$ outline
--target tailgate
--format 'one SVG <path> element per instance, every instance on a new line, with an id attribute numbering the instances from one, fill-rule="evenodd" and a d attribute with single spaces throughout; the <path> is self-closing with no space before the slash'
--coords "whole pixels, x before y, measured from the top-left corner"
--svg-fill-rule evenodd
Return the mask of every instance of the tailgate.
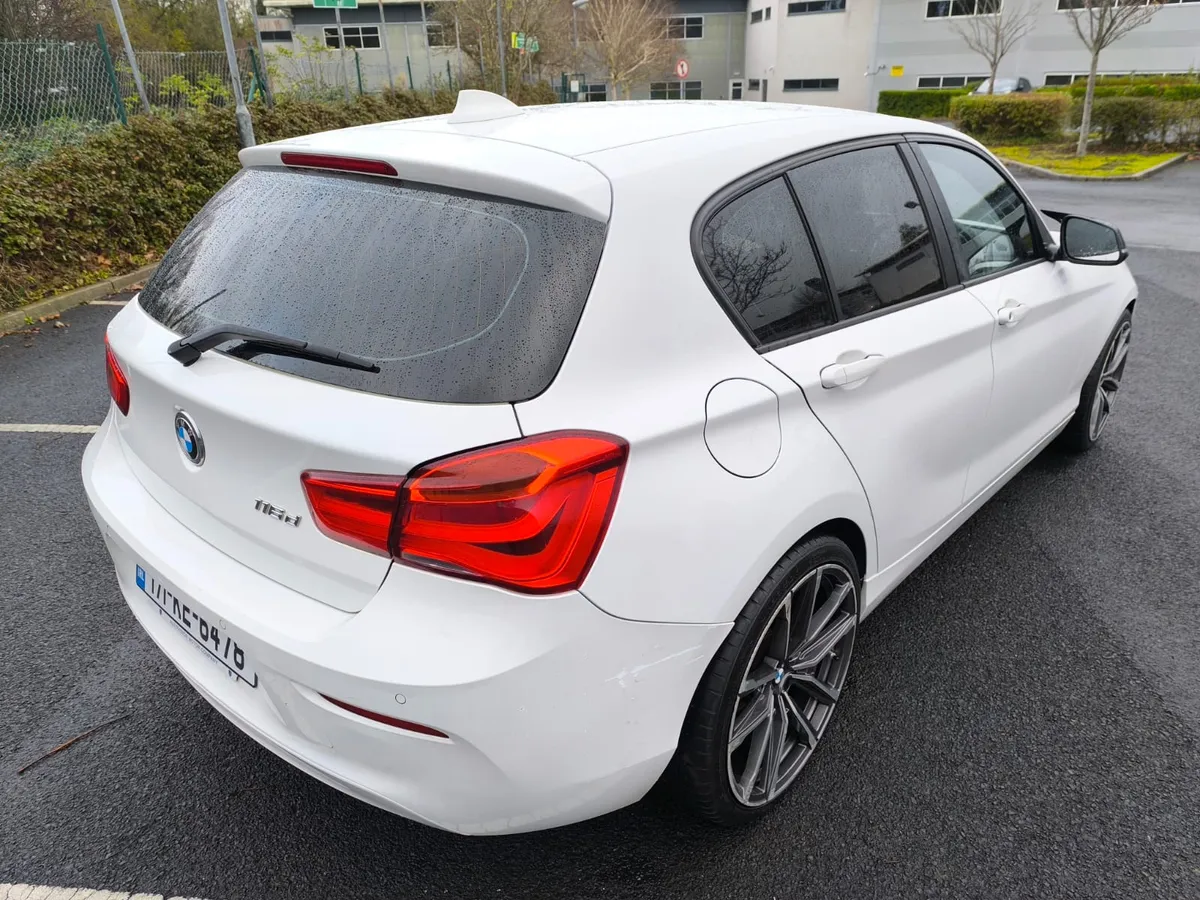
<path id="1" fill-rule="evenodd" d="M 211 545 L 275 581 L 342 610 L 357 611 L 374 595 L 389 569 L 390 559 L 331 540 L 314 525 L 299 478 L 307 468 L 401 476 L 422 462 L 469 448 L 521 437 L 513 409 L 507 403 L 466 405 L 414 401 L 356 391 L 292 375 L 210 351 L 191 367 L 184 367 L 165 351 L 178 336 L 151 319 L 134 300 L 110 324 L 109 342 L 131 386 L 129 415 L 114 414 L 116 427 L 131 468 L 151 495 L 182 524 Z M 175 416 L 181 410 L 190 418 L 204 444 L 202 463 L 190 461 L 175 430 Z"/>

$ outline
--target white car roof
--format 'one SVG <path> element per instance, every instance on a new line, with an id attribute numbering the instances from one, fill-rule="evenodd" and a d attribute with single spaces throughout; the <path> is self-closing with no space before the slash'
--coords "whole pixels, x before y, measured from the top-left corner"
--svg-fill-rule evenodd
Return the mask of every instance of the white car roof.
<path id="1" fill-rule="evenodd" d="M 639 169 L 660 165 L 664 174 L 664 188 L 675 182 L 707 195 L 755 165 L 837 141 L 900 132 L 949 132 L 931 123 L 834 108 L 771 103 L 714 101 L 643 101 L 515 107 L 498 96 L 464 90 L 475 99 L 461 100 L 454 114 L 386 122 L 299 137 L 243 150 L 240 157 L 245 166 L 280 165 L 282 152 L 299 151 L 384 160 L 394 165 L 402 178 L 505 197 L 569 210 L 604 221 L 610 216 L 613 190 L 619 191 L 622 172 L 634 158 Z M 689 173 L 687 161 L 710 153 L 726 154 L 732 166 L 714 181 L 712 165 L 704 165 Z"/>

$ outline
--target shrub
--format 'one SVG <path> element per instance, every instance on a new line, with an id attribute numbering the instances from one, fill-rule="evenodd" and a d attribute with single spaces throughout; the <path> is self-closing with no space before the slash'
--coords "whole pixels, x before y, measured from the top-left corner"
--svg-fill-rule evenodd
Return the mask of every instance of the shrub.
<path id="1" fill-rule="evenodd" d="M 173 117 L 135 116 L 126 127 L 114 127 L 54 151 L 22 168 L 0 166 L 0 311 L 63 290 L 98 281 L 158 258 L 197 211 L 239 168 L 234 111 L 229 107 L 206 106 Z M 359 97 L 349 104 L 282 99 L 273 110 L 255 105 L 252 113 L 257 139 L 264 142 L 338 128 L 452 111 L 456 96 L 448 90 L 432 95 L 391 91 Z M 517 99 L 526 103 L 553 100 L 553 91 L 523 84 Z"/>
<path id="2" fill-rule="evenodd" d="M 1102 143 L 1106 146 L 1116 148 L 1126 148 L 1147 143 L 1158 129 L 1160 116 L 1159 103 L 1153 98 L 1138 96 L 1110 96 L 1096 98 L 1093 103 L 1091 127 L 1100 133 Z M 1082 102 L 1078 102 L 1073 113 L 1073 124 L 1079 125 L 1082 119 Z"/>
<path id="3" fill-rule="evenodd" d="M 1180 77 L 1172 78 L 1150 78 L 1138 77 L 1127 79 L 1098 79 L 1094 94 L 1095 98 L 1120 97 L 1157 97 L 1174 100 L 1200 99 L 1200 82 L 1193 78 Z M 1083 98 L 1086 93 L 1086 80 L 1078 80 L 1065 89 L 1075 98 Z"/>
<path id="4" fill-rule="evenodd" d="M 898 91 L 881 91 L 879 95 L 878 113 L 914 118 L 949 118 L 951 101 L 956 97 L 969 93 L 974 87 L 952 89 L 937 89 Z"/>
<path id="5" fill-rule="evenodd" d="M 1009 140 L 1046 140 L 1060 137 L 1070 109 L 1070 99 L 1062 94 L 1040 93 L 995 96 L 963 96 L 952 99 L 950 110 L 951 117 L 961 129 L 979 138 Z"/>
<path id="6" fill-rule="evenodd" d="M 1115 148 L 1125 148 L 1149 144 L 1181 149 L 1200 149 L 1200 100 L 1169 100 L 1152 97 L 1097 97 L 1093 103 L 1092 129 L 1099 134 L 1102 144 Z M 1077 128 L 1081 125 L 1083 100 L 1075 100 L 1072 109 L 1072 125 Z"/>

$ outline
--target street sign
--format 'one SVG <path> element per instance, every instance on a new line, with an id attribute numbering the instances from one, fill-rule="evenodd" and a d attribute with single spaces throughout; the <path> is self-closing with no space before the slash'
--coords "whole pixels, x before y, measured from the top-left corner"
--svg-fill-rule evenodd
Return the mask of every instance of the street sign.
<path id="1" fill-rule="evenodd" d="M 677 62 L 674 71 L 678 78 L 684 79 L 688 76 L 690 69 L 688 62 L 682 59 Z"/>
<path id="2" fill-rule="evenodd" d="M 312 4 L 314 8 L 329 8 L 356 9 L 358 6 L 358 0 L 312 0 Z"/>
<path id="3" fill-rule="evenodd" d="M 531 35 L 527 36 L 525 32 L 511 32 L 511 45 L 512 49 L 520 50 L 523 55 L 525 52 L 534 53 L 538 53 L 540 46 L 537 37 Z"/>

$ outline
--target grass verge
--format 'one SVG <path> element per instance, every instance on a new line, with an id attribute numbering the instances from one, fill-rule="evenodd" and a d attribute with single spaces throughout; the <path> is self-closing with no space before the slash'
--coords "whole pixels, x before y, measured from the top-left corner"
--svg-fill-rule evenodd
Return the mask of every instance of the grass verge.
<path id="1" fill-rule="evenodd" d="M 990 148 L 999 157 L 1013 162 L 1040 167 L 1059 174 L 1103 178 L 1134 175 L 1176 158 L 1179 153 L 1155 153 L 1151 154 L 1132 152 L 1110 153 L 1090 153 L 1083 157 L 1075 157 L 1073 146 L 1059 145 L 1005 145 Z"/>

